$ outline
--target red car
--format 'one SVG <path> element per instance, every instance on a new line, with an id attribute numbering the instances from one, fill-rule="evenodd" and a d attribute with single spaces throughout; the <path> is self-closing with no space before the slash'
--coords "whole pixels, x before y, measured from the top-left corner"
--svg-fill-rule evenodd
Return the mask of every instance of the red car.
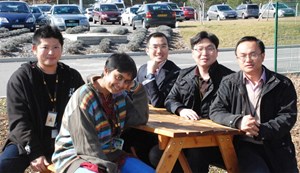
<path id="1" fill-rule="evenodd" d="M 194 8 L 189 6 L 184 6 L 186 7 L 180 7 L 181 9 L 184 13 L 185 18 L 186 20 L 193 19 L 194 19 L 195 12 Z"/>

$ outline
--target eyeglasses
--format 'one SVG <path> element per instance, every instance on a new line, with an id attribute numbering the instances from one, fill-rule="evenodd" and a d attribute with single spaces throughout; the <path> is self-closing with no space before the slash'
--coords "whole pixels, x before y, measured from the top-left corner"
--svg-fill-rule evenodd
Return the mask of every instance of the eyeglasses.
<path id="1" fill-rule="evenodd" d="M 202 53 L 203 51 L 204 50 L 209 53 L 212 53 L 217 49 L 213 46 L 209 46 L 207 47 L 201 47 L 195 48 L 192 50 L 199 52 L 197 53 Z"/>
<path id="2" fill-rule="evenodd" d="M 249 58 L 253 60 L 255 60 L 263 53 L 252 53 L 248 54 L 245 54 L 241 56 L 237 56 L 238 59 L 244 62 L 245 62 L 247 58 Z"/>

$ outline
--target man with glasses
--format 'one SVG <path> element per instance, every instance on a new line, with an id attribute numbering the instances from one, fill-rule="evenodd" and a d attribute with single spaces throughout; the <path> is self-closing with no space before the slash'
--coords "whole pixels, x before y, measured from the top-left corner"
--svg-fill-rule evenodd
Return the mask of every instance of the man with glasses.
<path id="1" fill-rule="evenodd" d="M 233 71 L 218 63 L 217 59 L 218 55 L 218 50 L 219 40 L 216 35 L 205 31 L 200 32 L 190 39 L 192 51 L 192 56 L 196 64 L 197 65 L 184 69 L 182 69 L 172 89 L 166 99 L 165 104 L 168 111 L 190 120 L 198 120 L 202 118 L 209 118 L 209 107 L 214 99 L 216 94 L 215 94 L 223 77 L 229 74 L 233 73 Z M 218 147 L 205 147 L 207 148 L 185 149 L 184 151 L 193 172 L 208 172 L 208 168 L 209 164 L 214 163 L 220 165 L 224 164 L 223 163 Z M 155 153 L 155 148 L 151 153 Z"/>
<path id="2" fill-rule="evenodd" d="M 172 61 L 168 60 L 169 50 L 169 43 L 168 39 L 165 34 L 160 32 L 156 32 L 149 35 L 146 42 L 147 42 L 146 52 L 150 59 L 147 63 L 143 65 L 139 68 L 136 80 L 144 86 L 148 96 L 149 102 L 152 106 L 157 107 L 164 107 L 164 102 L 173 85 L 174 84 L 179 73 L 180 68 Z M 137 155 L 141 160 L 150 165 L 148 154 L 150 150 L 153 146 L 158 144 L 158 140 L 157 135 L 134 129 L 129 129 L 122 135 L 125 140 L 124 149 L 128 152 L 134 148 L 134 151 L 130 151 Z"/>
<path id="3" fill-rule="evenodd" d="M 255 37 L 251 36 L 247 36 L 240 39 L 237 44 L 235 50 L 236 57 L 241 70 L 237 73 L 228 76 L 223 79 L 220 86 L 215 99 L 210 110 L 210 118 L 216 122 L 230 127 L 239 129 L 244 132 L 244 135 L 235 137 L 235 145 L 239 162 L 240 172 L 289 172 L 291 173 L 298 172 L 294 145 L 291 139 L 290 131 L 296 122 L 297 116 L 297 95 L 293 83 L 287 77 L 271 71 L 262 65 L 265 57 L 265 47 L 263 42 Z"/>

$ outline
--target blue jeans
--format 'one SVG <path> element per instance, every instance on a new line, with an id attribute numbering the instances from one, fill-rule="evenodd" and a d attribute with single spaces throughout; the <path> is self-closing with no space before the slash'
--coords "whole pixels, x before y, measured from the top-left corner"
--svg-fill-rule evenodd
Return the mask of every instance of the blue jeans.
<path id="1" fill-rule="evenodd" d="M 127 158 L 126 158 L 125 162 L 121 167 L 121 173 L 155 173 L 155 170 L 151 167 L 140 160 L 135 158 L 129 157 Z"/>
<path id="2" fill-rule="evenodd" d="M 11 144 L 7 146 L 6 146 L 4 150 L 0 155 L 0 172 L 3 173 L 24 173 L 25 169 L 31 164 L 27 155 L 19 155 L 18 149 L 16 145 L 12 144 Z"/>

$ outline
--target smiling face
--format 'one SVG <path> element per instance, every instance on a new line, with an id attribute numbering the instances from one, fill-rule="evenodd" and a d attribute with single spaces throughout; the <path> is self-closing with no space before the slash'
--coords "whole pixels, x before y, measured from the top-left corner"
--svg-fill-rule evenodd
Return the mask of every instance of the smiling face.
<path id="1" fill-rule="evenodd" d="M 121 73 L 116 69 L 110 72 L 106 71 L 108 70 L 106 68 L 104 71 L 103 83 L 102 81 L 101 87 L 105 89 L 108 92 L 113 94 L 118 93 L 124 90 L 128 90 L 130 87 L 132 83 L 132 75 L 129 73 Z M 109 93 L 104 93 L 107 94 Z"/>
<path id="2" fill-rule="evenodd" d="M 218 51 L 215 46 L 209 39 L 205 38 L 206 39 L 203 39 L 198 43 L 194 45 L 192 52 L 192 56 L 198 67 L 205 68 L 209 68 L 216 60 L 218 55 Z"/>
<path id="3" fill-rule="evenodd" d="M 60 43 L 58 39 L 52 38 L 41 38 L 40 41 L 41 42 L 37 45 L 33 45 L 32 48 L 33 53 L 36 55 L 38 62 L 38 66 L 46 73 L 52 73 L 56 71 L 57 64 L 61 57 L 62 53 L 62 46 Z"/>
<path id="4" fill-rule="evenodd" d="M 159 62 L 159 63 L 164 61 L 167 60 L 169 52 L 168 42 L 166 38 L 164 37 L 152 37 L 149 41 L 147 48 L 146 47 L 146 52 L 150 59 L 154 61 Z"/>
<path id="5" fill-rule="evenodd" d="M 241 43 L 240 43 L 237 48 L 236 51 L 237 58 L 240 69 L 247 75 L 249 76 L 253 76 L 260 77 L 262 70 L 262 64 L 264 60 L 265 56 L 265 54 L 261 52 L 261 51 L 258 45 L 255 41 L 246 41 Z"/>

